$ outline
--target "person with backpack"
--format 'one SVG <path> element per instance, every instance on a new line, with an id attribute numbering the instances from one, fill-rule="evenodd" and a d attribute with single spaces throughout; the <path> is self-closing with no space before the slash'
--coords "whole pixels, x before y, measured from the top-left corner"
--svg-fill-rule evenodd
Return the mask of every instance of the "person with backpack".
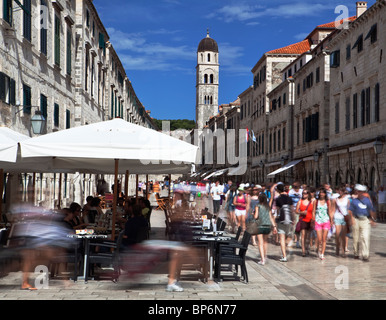
<path id="1" fill-rule="evenodd" d="M 228 221 L 230 232 L 236 233 L 236 223 L 235 210 L 235 206 L 233 203 L 234 198 L 237 194 L 237 186 L 233 185 L 232 185 L 227 192 L 225 201 L 226 203 L 226 208 Z"/>
<path id="2" fill-rule="evenodd" d="M 319 191 L 318 197 L 314 206 L 313 207 L 313 215 L 314 227 L 317 234 L 318 244 L 319 248 L 317 248 L 319 253 L 319 257 L 322 261 L 325 259 L 324 255 L 326 247 L 328 231 L 329 231 L 331 227 L 331 223 L 333 215 L 332 210 L 330 210 L 330 202 L 327 195 L 327 190 L 322 187 Z"/>
<path id="3" fill-rule="evenodd" d="M 278 184 L 276 187 L 276 191 L 280 194 L 276 199 L 277 215 L 276 217 L 277 231 L 279 238 L 282 255 L 281 262 L 287 262 L 286 247 L 286 243 L 287 239 L 292 237 L 293 224 L 295 220 L 294 214 L 293 201 L 288 195 L 285 190 L 284 184 Z"/>

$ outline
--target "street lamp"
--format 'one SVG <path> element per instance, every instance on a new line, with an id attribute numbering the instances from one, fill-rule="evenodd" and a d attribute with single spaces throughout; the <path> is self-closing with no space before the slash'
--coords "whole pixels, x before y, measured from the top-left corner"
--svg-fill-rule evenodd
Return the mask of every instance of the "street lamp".
<path id="1" fill-rule="evenodd" d="M 39 110 L 35 112 L 35 114 L 31 119 L 31 123 L 32 129 L 34 134 L 43 134 L 43 133 L 45 126 L 46 120 L 42 114 L 43 113 Z"/>
<path id="2" fill-rule="evenodd" d="M 381 141 L 377 138 L 373 145 L 374 147 L 375 154 L 379 155 L 380 154 L 382 153 L 383 149 L 383 142 Z"/>
<path id="3" fill-rule="evenodd" d="M 31 124 L 32 130 L 34 134 L 43 134 L 43 132 L 45 128 L 46 120 L 40 110 L 40 106 L 32 106 L 26 105 L 28 106 L 23 106 L 18 103 L 15 106 L 18 108 L 22 107 L 31 108 L 39 108 L 39 110 L 35 111 L 35 115 L 31 118 Z M 17 114 L 23 110 L 22 108 L 15 112 L 17 113 L 14 114 Z"/>
<path id="4" fill-rule="evenodd" d="M 319 158 L 319 154 L 318 151 L 315 151 L 313 157 L 314 157 L 314 161 L 317 162 L 318 162 Z"/>

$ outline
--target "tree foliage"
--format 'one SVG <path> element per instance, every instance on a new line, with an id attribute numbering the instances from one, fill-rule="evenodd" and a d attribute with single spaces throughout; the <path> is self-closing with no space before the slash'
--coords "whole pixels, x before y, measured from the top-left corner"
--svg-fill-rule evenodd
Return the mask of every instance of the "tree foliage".
<path id="1" fill-rule="evenodd" d="M 170 127 L 171 131 L 176 131 L 174 130 L 182 129 L 191 130 L 195 128 L 195 121 L 193 120 L 184 119 L 172 120 L 165 120 L 153 119 L 155 123 L 160 130 L 162 130 L 162 121 L 166 121 L 170 122 Z"/>

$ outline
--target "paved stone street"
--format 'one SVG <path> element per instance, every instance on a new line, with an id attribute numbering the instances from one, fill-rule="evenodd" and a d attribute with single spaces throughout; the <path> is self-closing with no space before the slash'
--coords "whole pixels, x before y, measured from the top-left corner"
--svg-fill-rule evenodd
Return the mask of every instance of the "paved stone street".
<path id="1" fill-rule="evenodd" d="M 80 280 L 76 283 L 57 280 L 50 280 L 48 288 L 30 292 L 20 290 L 21 272 L 11 273 L 0 279 L 0 300 L 139 300 L 262 300 L 344 300 L 348 299 L 373 300 L 386 299 L 386 280 L 384 268 L 386 253 L 386 224 L 377 224 L 376 228 L 372 228 L 370 263 L 352 259 L 352 242 L 350 238 L 350 251 L 347 258 L 335 257 L 335 250 L 333 237 L 327 244 L 326 257 L 324 261 L 319 260 L 314 251 L 307 257 L 301 257 L 301 249 L 294 247 L 288 249 L 291 253 L 289 261 L 285 263 L 279 262 L 280 254 L 280 247 L 270 243 L 268 250 L 268 263 L 264 266 L 258 265 L 259 255 L 257 247 L 250 245 L 247 254 L 247 266 L 249 278 L 248 285 L 231 278 L 225 278 L 216 288 L 198 281 L 198 271 L 192 270 L 183 270 L 181 282 L 185 292 L 170 293 L 165 291 L 167 280 L 167 263 L 162 263 L 150 274 L 146 274 L 135 280 L 126 280 L 122 278 L 117 284 L 109 280 L 90 281 L 86 284 Z M 152 215 L 152 238 L 164 239 L 164 212 L 155 210 Z M 221 210 L 220 217 L 225 214 Z"/>

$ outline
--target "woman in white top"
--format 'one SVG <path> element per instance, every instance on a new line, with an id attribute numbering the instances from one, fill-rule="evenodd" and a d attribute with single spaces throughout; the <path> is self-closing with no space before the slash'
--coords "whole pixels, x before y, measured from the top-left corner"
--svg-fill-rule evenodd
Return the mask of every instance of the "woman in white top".
<path id="1" fill-rule="evenodd" d="M 334 212 L 333 220 L 335 225 L 336 233 L 335 237 L 336 247 L 336 255 L 339 256 L 340 247 L 343 252 L 342 256 L 345 257 L 346 239 L 347 230 L 347 226 L 345 221 L 345 217 L 348 213 L 348 209 L 350 205 L 350 201 L 345 187 L 341 186 L 338 190 L 339 196 L 332 201 L 332 212 Z"/>

